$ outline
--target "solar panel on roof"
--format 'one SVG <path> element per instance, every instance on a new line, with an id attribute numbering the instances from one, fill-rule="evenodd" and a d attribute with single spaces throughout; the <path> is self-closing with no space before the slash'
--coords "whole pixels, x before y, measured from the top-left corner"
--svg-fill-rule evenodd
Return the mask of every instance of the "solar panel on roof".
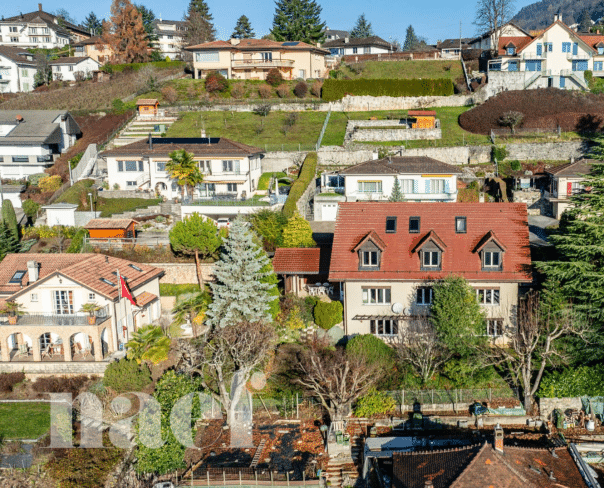
<path id="1" fill-rule="evenodd" d="M 298 42 L 285 42 L 281 45 L 284 46 L 296 46 L 300 43 Z"/>

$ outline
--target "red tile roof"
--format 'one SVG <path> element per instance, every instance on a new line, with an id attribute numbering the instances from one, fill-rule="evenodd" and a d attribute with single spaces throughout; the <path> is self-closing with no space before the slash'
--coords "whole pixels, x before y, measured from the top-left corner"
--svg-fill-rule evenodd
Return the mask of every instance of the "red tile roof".
<path id="1" fill-rule="evenodd" d="M 277 248 L 272 262 L 275 273 L 280 274 L 319 274 L 320 270 L 320 264 L 321 248 Z"/>
<path id="2" fill-rule="evenodd" d="M 225 41 L 219 40 L 186 47 L 185 50 L 196 50 L 229 49 L 233 51 L 247 51 L 262 50 L 303 51 L 311 51 L 320 53 L 329 54 L 328 50 L 300 41 L 281 42 L 264 39 L 241 39 L 239 43 L 233 44 L 229 41 Z"/>
<path id="3" fill-rule="evenodd" d="M 604 35 L 579 35 L 577 36 L 592 48 L 595 48 L 599 43 L 604 42 Z"/>
<path id="4" fill-rule="evenodd" d="M 393 452 L 393 488 L 424 488 L 426 481 L 431 481 L 434 488 L 477 488 L 482 487 L 505 488 L 561 488 L 586 488 L 587 486 L 575 462 L 566 448 L 559 448 L 555 450 L 557 458 L 553 456 L 550 450 L 505 446 L 503 455 L 494 450 L 491 444 L 486 443 L 481 447 L 471 446 L 460 448 L 426 452 Z M 549 476 L 553 470 L 553 480 Z"/>
<path id="5" fill-rule="evenodd" d="M 152 302 L 158 298 L 157 295 L 153 294 L 149 292 L 145 291 L 146 292 L 143 292 L 139 295 L 135 297 L 134 296 L 136 303 L 139 307 L 143 307 L 148 304 Z"/>
<path id="6" fill-rule="evenodd" d="M 413 110 L 409 110 L 408 113 L 409 116 L 436 116 L 436 111 L 431 111 Z"/>
<path id="7" fill-rule="evenodd" d="M 83 254 L 68 254 L 21 253 L 7 255 L 0 265 L 0 294 L 20 295 L 30 287 L 57 273 L 111 299 L 119 297 L 115 272 L 119 271 L 120 275 L 124 276 L 130 289 L 134 291 L 140 286 L 157 277 L 161 277 L 165 273 L 162 269 L 144 264 L 131 262 L 127 260 L 93 253 Z M 27 268 L 27 261 L 34 261 L 38 263 L 39 279 L 34 283 L 29 283 Z M 18 270 L 26 271 L 20 283 L 10 283 L 11 279 Z M 101 279 L 105 279 L 114 284 L 106 283 Z"/>
<path id="8" fill-rule="evenodd" d="M 526 36 L 520 37 L 500 37 L 499 42 L 499 48 L 498 55 L 505 55 L 506 53 L 505 47 L 510 43 L 514 44 L 516 48 L 516 52 L 518 52 L 527 45 L 534 39 Z"/>
<path id="9" fill-rule="evenodd" d="M 467 279 L 476 281 L 531 282 L 531 260 L 529 246 L 529 235 L 526 205 L 521 203 L 422 203 L 347 202 L 340 203 L 335 228 L 329 275 L 329 281 L 361 280 L 424 280 L 441 279 L 452 273 L 460 275 Z M 380 269 L 373 271 L 359 271 L 358 266 L 358 255 L 353 250 L 372 230 L 384 242 L 385 249 L 381 257 Z M 429 272 L 420 270 L 420 262 L 416 247 L 432 231 L 445 247 L 442 257 L 442 270 Z M 482 271 L 481 261 L 476 249 L 490 233 L 495 235 L 498 242 L 504 247 L 502 271 Z M 408 223 L 411 216 L 420 217 L 420 233 L 408 233 Z M 455 233 L 455 217 L 466 217 L 467 233 Z M 397 232 L 385 233 L 386 217 L 397 217 Z"/>

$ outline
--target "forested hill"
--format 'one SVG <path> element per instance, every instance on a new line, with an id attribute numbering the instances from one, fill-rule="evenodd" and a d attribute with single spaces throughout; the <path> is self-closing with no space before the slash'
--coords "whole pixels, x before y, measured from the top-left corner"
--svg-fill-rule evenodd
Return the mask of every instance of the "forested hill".
<path id="1" fill-rule="evenodd" d="M 518 12 L 512 20 L 521 27 L 527 30 L 543 29 L 553 22 L 554 16 L 559 10 L 561 14 L 563 22 L 569 25 L 578 23 L 581 14 L 584 9 L 588 9 L 594 21 L 600 18 L 604 15 L 604 0 L 543 0 L 524 7 Z"/>

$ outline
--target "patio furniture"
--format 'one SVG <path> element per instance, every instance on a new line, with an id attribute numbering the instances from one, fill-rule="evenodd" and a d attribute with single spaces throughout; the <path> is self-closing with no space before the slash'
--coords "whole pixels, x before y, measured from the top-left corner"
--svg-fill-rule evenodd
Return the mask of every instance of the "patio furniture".
<path id="1" fill-rule="evenodd" d="M 41 358 L 48 357 L 50 360 L 51 356 L 51 344 L 48 344 L 41 352 Z"/>
<path id="2" fill-rule="evenodd" d="M 92 347 L 91 344 L 86 344 L 88 345 L 84 346 L 83 351 L 82 350 L 84 357 L 86 357 L 89 355 L 91 356 Z"/>
<path id="3" fill-rule="evenodd" d="M 20 344 L 18 347 L 18 351 L 17 356 L 19 357 L 23 356 L 27 357 L 29 354 L 29 346 L 26 344 Z"/>

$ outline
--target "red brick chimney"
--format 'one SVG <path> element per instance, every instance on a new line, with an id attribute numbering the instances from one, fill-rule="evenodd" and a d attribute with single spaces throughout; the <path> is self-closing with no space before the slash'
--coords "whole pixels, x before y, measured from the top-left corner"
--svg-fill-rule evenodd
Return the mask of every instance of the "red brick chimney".
<path id="1" fill-rule="evenodd" d="M 495 437 L 494 447 L 496 451 L 503 453 L 504 437 L 504 432 L 502 428 L 499 424 L 497 424 L 494 431 L 494 439 Z"/>
<path id="2" fill-rule="evenodd" d="M 42 5 L 43 4 L 39 3 L 38 6 L 40 13 L 42 10 Z"/>

